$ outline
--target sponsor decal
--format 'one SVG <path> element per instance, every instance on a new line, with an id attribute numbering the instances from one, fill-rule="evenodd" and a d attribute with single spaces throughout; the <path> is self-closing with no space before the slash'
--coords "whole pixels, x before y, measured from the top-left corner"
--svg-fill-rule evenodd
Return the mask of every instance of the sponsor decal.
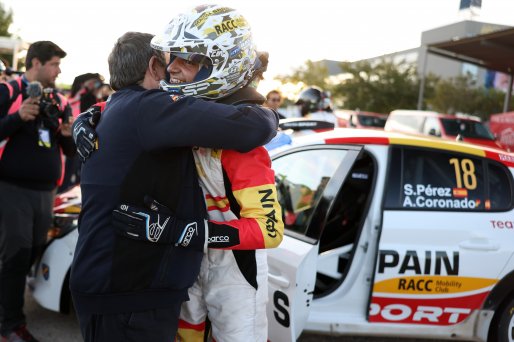
<path id="1" fill-rule="evenodd" d="M 493 228 L 496 229 L 513 229 L 514 227 L 514 221 L 504 220 L 490 220 L 490 222 Z"/>
<path id="2" fill-rule="evenodd" d="M 160 237 L 166 226 L 169 221 L 170 217 L 166 217 L 165 221 L 161 224 L 160 221 L 160 216 L 161 215 L 157 214 L 157 222 L 151 222 L 151 216 L 143 212 L 139 212 L 135 214 L 138 214 L 144 217 L 145 217 L 146 223 L 146 236 L 149 241 L 154 242 L 158 242 Z"/>
<path id="3" fill-rule="evenodd" d="M 208 243 L 226 243 L 230 242 L 230 240 L 228 236 L 224 235 L 219 235 L 221 236 L 210 236 L 208 239 Z"/>
<path id="4" fill-rule="evenodd" d="M 417 250 L 407 250 L 404 254 L 400 255 L 400 253 L 394 250 L 379 250 L 378 257 L 378 273 L 383 275 L 386 271 L 386 269 L 392 269 L 394 274 L 404 274 L 408 273 L 418 275 L 442 275 L 444 270 L 447 275 L 459 275 L 459 252 L 457 251 L 450 252 L 452 256 L 451 259 L 447 251 L 424 251 L 424 259 L 419 257 Z"/>
<path id="5" fill-rule="evenodd" d="M 457 324 L 463 321 L 470 315 L 472 311 L 480 308 L 489 291 L 486 291 L 481 293 L 465 296 L 449 298 L 422 299 L 416 298 L 395 298 L 375 296 L 372 297 L 369 311 L 369 321 L 373 323 L 403 323 L 410 324 L 439 325 L 444 326 Z"/>
<path id="6" fill-rule="evenodd" d="M 233 31 L 238 28 L 243 28 L 248 25 L 244 18 L 240 17 L 237 18 L 223 21 L 221 24 L 217 25 L 214 26 L 215 29 L 217 34 L 220 35 L 224 34 L 224 33 Z"/>
<path id="7" fill-rule="evenodd" d="M 213 15 L 227 13 L 233 10 L 230 10 L 232 9 L 226 7 L 222 7 L 222 8 L 215 9 L 215 10 L 204 13 L 198 18 L 193 22 L 192 26 L 200 28 L 206 21 L 209 16 Z M 204 10 L 204 7 L 203 10 L 200 6 L 199 12 L 200 11 Z"/>
<path id="8" fill-rule="evenodd" d="M 405 183 L 403 190 L 404 197 L 402 206 L 406 208 L 430 208 L 445 209 L 449 208 L 470 209 L 478 208 L 481 202 L 480 200 L 474 200 L 467 198 L 468 194 L 468 190 L 464 188 L 438 187 L 434 187 L 431 185 L 418 184 L 414 185 L 409 183 Z"/>
<path id="9" fill-rule="evenodd" d="M 232 57 L 233 57 L 241 52 L 241 48 L 240 47 L 237 47 L 233 48 L 233 49 L 229 51 L 229 56 Z"/>
<path id="10" fill-rule="evenodd" d="M 502 161 L 506 162 L 510 162 L 514 163 L 514 156 L 510 155 L 502 154 L 498 154 L 498 156 L 501 162 Z"/>
<path id="11" fill-rule="evenodd" d="M 265 213 L 265 215 L 267 218 L 266 223 L 266 227 L 267 233 L 269 237 L 273 238 L 277 237 L 276 227 L 274 226 L 279 222 L 276 218 L 276 212 L 274 206 L 275 202 L 275 198 L 272 197 L 273 193 L 273 189 L 265 189 L 257 191 L 261 195 L 260 202 L 262 206 L 265 210 L 268 209 L 270 210 Z"/>
<path id="12" fill-rule="evenodd" d="M 211 58 L 215 58 L 219 57 L 223 55 L 224 51 L 220 50 L 214 50 L 212 51 L 211 51 L 209 55 Z"/>
<path id="13" fill-rule="evenodd" d="M 198 231 L 197 224 L 196 222 L 192 222 L 187 225 L 186 226 L 183 233 L 183 238 L 179 240 L 181 240 L 181 246 L 186 247 L 189 245 L 194 235 L 198 235 Z"/>
<path id="14" fill-rule="evenodd" d="M 374 284 L 373 292 L 388 293 L 415 294 L 420 295 L 451 294 L 482 290 L 490 287 L 497 283 L 496 279 L 468 277 L 443 276 L 411 276 L 407 277 L 399 277 L 380 281 Z"/>

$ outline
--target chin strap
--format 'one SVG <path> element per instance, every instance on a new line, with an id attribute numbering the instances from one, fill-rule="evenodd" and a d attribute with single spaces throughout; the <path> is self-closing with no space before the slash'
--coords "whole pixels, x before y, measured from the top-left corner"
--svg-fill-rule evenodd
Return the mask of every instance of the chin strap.
<path id="1" fill-rule="evenodd" d="M 159 84 L 161 89 L 171 94 L 176 95 L 182 96 L 183 94 L 180 84 L 172 84 L 168 82 L 165 80 L 160 80 Z"/>

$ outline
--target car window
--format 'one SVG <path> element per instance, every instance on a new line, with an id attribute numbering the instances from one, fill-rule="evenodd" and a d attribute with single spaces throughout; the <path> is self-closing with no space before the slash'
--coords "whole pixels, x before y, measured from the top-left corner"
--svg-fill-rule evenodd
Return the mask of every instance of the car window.
<path id="1" fill-rule="evenodd" d="M 278 194 L 278 198 L 283 210 L 285 227 L 298 233 L 305 234 L 306 230 L 311 219 L 315 207 L 326 185 L 336 171 L 347 152 L 346 150 L 332 149 L 314 149 L 295 152 L 275 159 L 273 159 L 272 166 L 275 172 L 275 176 Z"/>
<path id="2" fill-rule="evenodd" d="M 358 118 L 359 122 L 362 126 L 371 127 L 377 127 L 381 128 L 385 127 L 386 119 L 384 118 L 360 114 L 362 115 L 358 115 Z"/>
<path id="3" fill-rule="evenodd" d="M 470 120 L 448 119 L 441 119 L 442 124 L 444 128 L 446 135 L 454 136 L 461 135 L 462 137 L 469 138 L 483 139 L 494 140 L 494 136 L 489 131 L 481 122 L 472 121 Z"/>
<path id="4" fill-rule="evenodd" d="M 499 210 L 511 208 L 514 195 L 513 192 L 513 186 L 508 171 L 501 165 L 495 163 L 491 162 L 488 165 L 488 178 L 490 204 L 486 202 L 486 206 L 490 205 L 491 209 L 499 209 Z"/>
<path id="5" fill-rule="evenodd" d="M 473 156 L 437 150 L 401 147 L 392 147 L 391 157 L 385 201 L 385 208 L 392 209 L 431 210 L 448 211 L 474 211 L 507 210 L 512 206 L 512 183 L 505 167 L 492 161 Z M 483 177 L 486 169 L 489 177 Z"/>

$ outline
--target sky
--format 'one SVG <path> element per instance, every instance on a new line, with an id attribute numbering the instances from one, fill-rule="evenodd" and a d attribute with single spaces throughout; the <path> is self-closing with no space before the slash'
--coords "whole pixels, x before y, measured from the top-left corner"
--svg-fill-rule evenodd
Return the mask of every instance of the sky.
<path id="1" fill-rule="evenodd" d="M 219 0 L 213 3 L 227 5 L 238 10 L 250 23 L 257 48 L 269 52 L 270 58 L 268 70 L 264 77 L 269 82 L 274 76 L 289 73 L 309 59 L 315 61 L 324 59 L 350 61 L 374 57 L 420 46 L 421 32 L 470 18 L 468 13 L 459 12 L 459 0 L 240 0 Z M 138 31 L 156 34 L 162 31 L 171 18 L 199 4 L 214 2 L 207 0 L 192 1 L 132 0 L 0 0 L 7 9 L 11 8 L 15 17 L 9 31 L 27 41 L 52 40 L 69 54 L 61 62 L 62 72 L 56 83 L 71 84 L 75 76 L 88 72 L 99 72 L 109 80 L 107 58 L 116 39 L 128 31 Z M 482 0 L 482 8 L 473 20 L 514 26 L 514 0 Z"/>

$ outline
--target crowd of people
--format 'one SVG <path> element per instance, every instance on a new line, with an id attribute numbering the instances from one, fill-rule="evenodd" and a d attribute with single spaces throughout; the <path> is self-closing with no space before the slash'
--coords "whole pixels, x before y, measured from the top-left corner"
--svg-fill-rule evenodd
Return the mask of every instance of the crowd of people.
<path id="1" fill-rule="evenodd" d="M 102 75 L 91 73 L 77 76 L 67 97 L 56 90 L 55 81 L 61 71 L 60 63 L 67 53 L 52 41 L 41 41 L 31 44 L 25 59 L 26 73 L 0 84 L 0 331 L 1 341 L 38 341 L 27 328 L 23 307 L 26 277 L 45 244 L 47 231 L 52 223 L 52 211 L 55 193 L 79 183 L 82 191 L 82 208 L 78 227 L 79 235 L 70 278 L 70 288 L 84 341 L 203 341 L 206 331 L 217 341 L 267 341 L 267 263 L 265 249 L 279 246 L 283 235 L 283 222 L 269 157 L 263 146 L 276 135 L 279 117 L 275 107 L 255 89 L 268 64 L 268 54 L 256 50 L 249 24 L 237 10 L 217 5 L 203 5 L 172 19 L 163 34 L 128 32 L 116 41 L 109 57 L 110 85 L 105 85 Z"/>

